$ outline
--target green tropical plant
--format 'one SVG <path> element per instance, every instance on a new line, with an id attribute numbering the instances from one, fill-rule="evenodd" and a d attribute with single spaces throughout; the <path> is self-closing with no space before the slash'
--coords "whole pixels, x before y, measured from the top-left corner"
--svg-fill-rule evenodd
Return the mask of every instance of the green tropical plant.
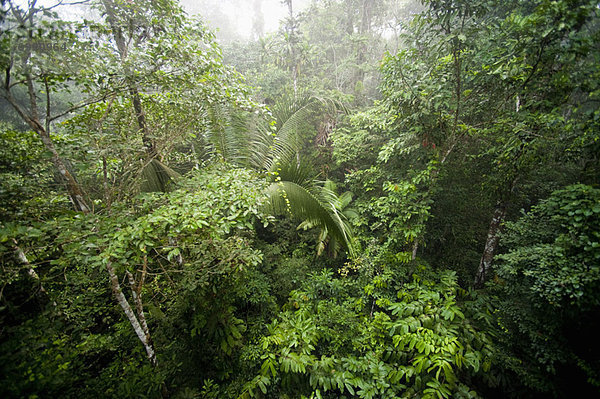
<path id="1" fill-rule="evenodd" d="M 0 344 L 1 374 L 0 393 L 7 397 L 17 397 L 26 391 L 29 395 L 80 396 L 88 389 L 106 391 L 106 397 L 123 397 L 142 390 L 157 398 L 163 374 L 174 356 L 187 357 L 192 350 L 203 360 L 228 356 L 242 343 L 241 334 L 245 330 L 244 322 L 236 315 L 232 295 L 226 295 L 225 299 L 215 298 L 215 291 L 234 293 L 246 274 L 261 263 L 262 254 L 251 245 L 254 224 L 269 222 L 272 218 L 264 214 L 266 181 L 253 171 L 216 165 L 180 180 L 178 189 L 166 194 L 147 194 L 137 199 L 133 208 L 116 203 L 108 214 L 82 215 L 71 211 L 46 222 L 29 221 L 27 225 L 0 223 L 0 276 L 2 299 L 0 319 L 5 327 Z M 118 369 L 121 384 L 109 384 Z M 93 387 L 82 381 L 100 376 Z M 88 365 L 86 358 L 107 358 Z M 24 304 L 32 307 L 31 312 L 18 310 Z M 150 363 L 143 365 L 143 348 Z M 140 375 L 146 373 L 154 375 L 149 380 Z M 179 345 L 169 347 L 175 339 Z M 117 301 L 111 300 L 111 290 Z M 124 312 L 118 312 L 117 302 Z"/>
<path id="2" fill-rule="evenodd" d="M 241 398 L 261 397 L 261 393 L 301 394 L 311 398 L 337 397 L 372 398 L 420 397 L 427 398 L 479 398 L 473 383 L 473 378 L 493 378 L 491 370 L 494 353 L 489 334 L 475 327 L 465 305 L 474 303 L 466 292 L 458 288 L 455 273 L 445 272 L 433 281 L 414 275 L 414 281 L 403 285 L 393 299 L 381 298 L 377 300 L 377 312 L 369 312 L 371 306 L 365 306 L 365 297 L 355 293 L 342 279 L 336 279 L 330 270 L 309 276 L 302 289 L 291 293 L 289 302 L 282 313 L 268 327 L 268 333 L 260 342 L 262 364 L 257 375 L 245 384 Z M 369 295 L 388 284 L 379 280 L 373 285 L 364 286 L 363 294 Z"/>
<path id="3" fill-rule="evenodd" d="M 226 161 L 260 170 L 268 176 L 272 183 L 267 189 L 270 199 L 270 210 L 277 215 L 287 213 L 306 222 L 303 227 L 319 227 L 339 245 L 353 255 L 355 248 L 351 229 L 348 223 L 348 216 L 352 216 L 353 212 L 341 212 L 351 199 L 350 193 L 339 197 L 333 192 L 331 183 L 327 186 L 320 185 L 311 169 L 301 160 L 301 153 L 304 143 L 302 132 L 310 126 L 307 122 L 324 112 L 333 113 L 341 106 L 332 100 L 315 97 L 305 93 L 301 95 L 291 95 L 275 104 L 271 111 L 272 119 L 263 119 L 251 114 L 236 114 L 234 110 L 216 106 L 214 112 L 219 114 L 221 125 L 209 132 L 208 140 L 219 157 Z"/>
<path id="4" fill-rule="evenodd" d="M 357 211 L 349 206 L 352 201 L 353 192 L 347 191 L 338 196 L 335 182 L 327 179 L 321 188 L 320 194 L 322 199 L 333 207 L 332 211 L 345 221 L 350 221 L 358 216 Z M 318 242 L 316 248 L 317 257 L 321 255 L 327 248 L 331 256 L 336 257 L 341 245 L 338 240 L 330 235 L 327 226 L 321 226 L 318 236 Z M 314 222 L 309 218 L 300 223 L 297 228 L 305 230 L 320 226 Z"/>
<path id="5" fill-rule="evenodd" d="M 508 224 L 500 242 L 507 252 L 499 256 L 499 262 L 494 268 L 499 285 L 489 284 L 490 288 L 500 296 L 498 315 L 504 329 L 500 337 L 509 352 L 520 353 L 524 362 L 513 367 L 525 383 L 541 390 L 556 392 L 558 386 L 563 380 L 582 381 L 581 389 L 596 390 L 600 387 L 600 363 L 598 359 L 600 348 L 592 336 L 599 326 L 597 315 L 600 299 L 598 294 L 600 287 L 600 190 L 587 185 L 577 184 L 556 191 L 514 222 Z M 590 386 L 583 384 L 586 379 Z"/>

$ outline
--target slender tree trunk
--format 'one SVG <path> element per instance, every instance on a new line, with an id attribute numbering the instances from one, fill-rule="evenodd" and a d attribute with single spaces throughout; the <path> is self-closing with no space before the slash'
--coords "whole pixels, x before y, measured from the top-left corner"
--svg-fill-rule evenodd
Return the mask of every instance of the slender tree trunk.
<path id="1" fill-rule="evenodd" d="M 253 39 L 258 40 L 264 36 L 264 15 L 262 9 L 262 4 L 263 0 L 254 0 L 253 4 L 253 8 L 254 14 L 252 27 Z"/>
<path id="2" fill-rule="evenodd" d="M 143 277 L 140 284 L 136 286 L 135 280 L 132 274 L 128 270 L 126 273 L 131 287 L 132 292 L 132 296 L 136 309 L 137 317 L 143 332 L 144 332 L 147 342 L 149 346 L 153 347 L 153 345 L 149 330 L 143 309 L 143 305 L 141 297 L 141 290 L 143 282 Z M 154 365 L 156 365 L 156 360 L 154 360 Z"/>
<path id="3" fill-rule="evenodd" d="M 142 140 L 148 154 L 151 158 L 155 157 L 157 154 L 155 143 L 150 137 L 150 133 L 148 129 L 146 118 L 138 88 L 135 83 L 132 72 L 127 65 L 126 62 L 128 55 L 128 48 L 122 33 L 122 30 L 118 23 L 115 12 L 115 5 L 113 0 L 102 0 L 113 35 L 125 73 L 131 99 L 139 129 L 142 133 Z"/>
<path id="4" fill-rule="evenodd" d="M 50 136 L 50 94 L 47 79 L 44 83 L 46 86 L 46 121 L 45 126 L 41 123 L 31 69 L 30 61 L 34 26 L 34 12 L 24 13 L 18 9 L 11 7 L 12 14 L 22 26 L 28 26 L 28 34 L 27 38 L 28 42 L 27 51 L 23 54 L 22 63 L 25 78 L 24 82 L 27 88 L 27 92 L 29 99 L 29 110 L 21 106 L 12 94 L 11 87 L 11 75 L 12 59 L 5 71 L 5 79 L 3 91 L 3 96 L 15 110 L 21 119 L 27 123 L 39 136 L 45 147 L 52 155 L 52 161 L 59 172 L 66 186 L 67 191 L 71 201 L 74 205 L 75 209 L 84 213 L 89 213 L 91 210 L 86 201 L 81 187 L 74 176 L 67 168 L 65 163 L 58 153 Z M 35 1 L 29 7 L 35 8 Z"/>
<path id="5" fill-rule="evenodd" d="M 418 252 L 419 243 L 418 238 L 415 238 L 413 242 L 413 245 L 411 253 L 411 258 L 413 261 L 416 260 Z"/>
<path id="6" fill-rule="evenodd" d="M 44 128 L 37 115 L 37 105 L 35 99 L 35 94 L 33 91 L 33 84 L 30 75 L 26 77 L 30 99 L 32 105 L 31 114 L 21 107 L 12 95 L 10 91 L 5 91 L 4 96 L 13 107 L 19 115 L 39 136 L 46 149 L 52 154 L 52 161 L 59 172 L 64 182 L 71 201 L 76 210 L 86 213 L 92 212 L 87 203 L 83 191 L 76 179 L 68 169 L 65 163 L 58 153 L 48 131 Z"/>
<path id="7" fill-rule="evenodd" d="M 499 240 L 499 235 L 501 227 L 506 215 L 506 206 L 505 202 L 499 202 L 496 206 L 488 230 L 488 232 L 484 249 L 474 283 L 474 288 L 482 288 L 484 285 L 486 280 L 486 276 L 491 267 L 492 263 Z"/>
<path id="8" fill-rule="evenodd" d="M 369 34 L 371 31 L 373 0 L 362 0 L 361 15 L 359 31 L 360 35 L 363 36 Z M 366 42 L 362 36 L 363 43 L 359 47 L 357 55 L 357 68 L 355 80 L 355 84 L 359 82 L 363 82 L 365 77 L 364 64 L 365 64 L 367 51 L 368 51 Z"/>
<path id="9" fill-rule="evenodd" d="M 33 268 L 30 263 L 25 254 L 22 250 L 18 245 L 17 240 L 13 239 L 15 254 L 20 263 L 26 266 L 28 276 L 34 280 L 40 282 L 40 292 L 46 293 L 45 287 L 41 284 L 39 276 Z"/>
<path id="10" fill-rule="evenodd" d="M 515 174 L 505 195 L 497 202 L 488 230 L 486 241 L 474 283 L 474 288 L 482 288 L 485 283 L 487 275 L 491 267 L 494 256 L 498 245 L 500 232 L 506 215 L 506 211 L 509 199 L 513 194 L 519 178 L 518 172 L 515 169 Z M 518 154 L 515 158 L 516 160 L 522 156 L 524 149 L 523 144 Z"/>
<path id="11" fill-rule="evenodd" d="M 154 158 L 157 154 L 156 146 L 154 142 L 150 137 L 150 134 L 147 125 L 145 113 L 142 105 L 141 98 L 139 92 L 137 88 L 132 81 L 130 84 L 130 92 L 135 113 L 139 128 L 142 133 L 142 140 L 147 153 L 150 158 Z"/>
<path id="12" fill-rule="evenodd" d="M 76 179 L 68 170 L 64 162 L 59 155 L 48 133 L 44 130 L 38 130 L 37 132 L 45 146 L 52 154 L 52 160 L 65 182 L 71 200 L 76 210 L 86 213 L 91 212 L 91 209 L 85 200 L 84 193 Z"/>
<path id="13" fill-rule="evenodd" d="M 11 72 L 10 65 L 6 70 L 5 83 L 2 94 L 13 107 L 19 115 L 40 137 L 45 147 L 52 155 L 52 160 L 65 182 L 67 190 L 76 210 L 86 213 L 91 211 L 84 198 L 83 191 L 73 175 L 69 171 L 65 163 L 58 153 L 51 139 L 49 131 L 50 111 L 50 99 L 47 93 L 46 128 L 40 122 L 37 99 L 31 73 L 25 72 L 25 79 L 31 108 L 28 110 L 21 106 L 11 93 L 10 84 Z M 114 269 L 110 261 L 106 265 L 113 294 L 124 312 L 133 329 L 145 348 L 148 358 L 153 366 L 157 366 L 157 360 L 150 334 L 143 310 L 141 298 L 141 290 L 145 269 L 138 287 L 132 284 L 132 293 L 137 312 L 137 317 L 123 293 Z M 148 152 L 153 156 L 156 155 L 154 145 L 149 145 L 150 141 L 140 98 L 137 88 L 133 85 L 130 89 L 138 123 L 144 135 L 144 143 Z M 31 266 L 23 251 L 19 248 L 15 240 L 15 254 L 20 262 L 28 266 L 28 275 L 33 278 L 39 280 L 39 276 Z M 126 47 L 119 30 L 119 34 L 114 33 L 122 60 L 127 56 Z M 117 28 L 111 6 L 113 4 L 112 0 L 103 0 L 110 18 L 113 29 Z M 27 63 L 30 55 L 26 55 L 23 62 L 25 70 L 28 71 Z M 17 12 L 15 16 L 24 24 L 24 18 Z M 168 396 L 165 385 L 163 387 L 163 395 Z M 134 280 L 130 274 L 130 283 Z"/>
<path id="14" fill-rule="evenodd" d="M 136 303 L 136 307 L 139 303 L 138 315 L 136 315 L 126 298 L 122 290 L 117 276 L 111 262 L 109 260 L 106 264 L 106 268 L 109 274 L 109 279 L 114 296 L 121 307 L 139 339 L 142 343 L 146 351 L 149 360 L 153 366 L 157 365 L 156 355 L 150 335 L 141 306 L 141 299 L 134 293 L 134 300 Z"/>
<path id="15" fill-rule="evenodd" d="M 287 5 L 288 9 L 289 20 L 289 24 L 287 28 L 288 38 L 290 43 L 292 63 L 292 76 L 294 95 L 297 95 L 297 84 L 299 72 L 299 64 L 298 55 L 296 51 L 296 22 L 294 18 L 293 9 L 293 0 L 283 0 L 283 3 Z"/>
<path id="16" fill-rule="evenodd" d="M 298 71 L 298 67 L 297 62 L 294 66 L 293 71 L 293 86 L 294 94 L 296 97 L 297 93 L 298 89 L 297 89 Z"/>

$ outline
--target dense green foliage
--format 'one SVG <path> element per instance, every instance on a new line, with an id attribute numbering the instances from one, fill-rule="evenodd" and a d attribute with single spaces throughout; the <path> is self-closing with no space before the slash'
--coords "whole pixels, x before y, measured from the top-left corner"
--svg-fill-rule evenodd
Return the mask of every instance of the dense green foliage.
<path id="1" fill-rule="evenodd" d="M 490 337 L 474 328 L 457 303 L 458 297 L 456 279 L 452 272 L 443 273 L 439 282 L 418 279 L 395 287 L 384 279 L 375 279 L 375 285 L 367 285 L 364 289 L 334 278 L 330 271 L 325 270 L 309 276 L 301 290 L 293 291 L 289 302 L 279 316 L 268 328 L 269 334 L 262 339 L 261 373 L 245 386 L 245 396 L 255 397 L 259 390 L 266 394 L 271 384 L 280 384 L 278 396 L 304 393 L 307 397 L 340 396 L 344 394 L 367 398 L 392 398 L 400 396 L 447 396 L 453 393 L 465 398 L 478 396 L 461 380 L 488 372 L 491 364 Z M 471 303 L 464 303 L 463 309 L 470 307 Z M 378 310 L 374 313 L 371 300 Z M 400 290 L 393 296 L 395 288 Z"/>
<path id="2" fill-rule="evenodd" d="M 281 1 L 289 12 L 278 32 L 264 35 L 257 25 L 254 40 L 219 45 L 205 23 L 187 16 L 175 1 L 92 0 L 70 21 L 59 12 L 76 6 L 21 5 L 9 0 L 2 2 L 0 45 L 0 92 L 3 108 L 0 117 L 0 389 L 1 397 L 214 398 L 476 398 L 597 396 L 600 390 L 600 344 L 595 334 L 600 327 L 600 7 L 593 0 L 425 0 L 421 1 L 314 0 L 300 13 L 292 0 Z"/>

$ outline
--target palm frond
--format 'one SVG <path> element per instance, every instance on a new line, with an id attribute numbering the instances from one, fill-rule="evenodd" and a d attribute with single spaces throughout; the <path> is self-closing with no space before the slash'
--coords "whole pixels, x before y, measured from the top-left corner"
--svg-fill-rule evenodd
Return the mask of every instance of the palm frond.
<path id="1" fill-rule="evenodd" d="M 338 209 L 344 210 L 352 201 L 353 199 L 353 193 L 349 191 L 347 191 L 343 193 L 338 197 L 339 207 Z"/>
<path id="2" fill-rule="evenodd" d="M 256 168 L 263 171 L 272 172 L 271 176 L 278 180 L 269 187 L 272 211 L 277 213 L 291 212 L 295 217 L 305 221 L 304 227 L 321 227 L 323 239 L 318 244 L 324 248 L 327 244 L 331 250 L 339 243 L 353 255 L 353 239 L 339 199 L 335 192 L 335 186 L 332 182 L 326 183 L 326 187 L 318 186 L 315 174 L 309 166 L 301 162 L 299 154 L 305 139 L 302 134 L 302 129 L 310 126 L 314 118 L 320 114 L 337 112 L 338 107 L 334 102 L 305 94 L 283 98 L 272 109 L 273 121 L 266 121 L 252 114 L 215 104 L 206 111 L 210 126 L 204 137 L 212 144 L 215 153 L 228 162 Z"/>
<path id="3" fill-rule="evenodd" d="M 294 153 L 293 147 L 287 143 L 280 140 L 276 139 L 276 133 L 273 126 L 266 124 L 257 124 L 254 129 L 249 130 L 247 141 L 249 149 L 248 165 L 259 170 L 268 171 L 273 171 L 276 163 L 277 162 L 274 155 L 277 151 L 276 146 L 280 148 L 279 152 L 290 153 Z"/>
<path id="4" fill-rule="evenodd" d="M 235 111 L 230 106 L 217 103 L 213 103 L 207 109 L 206 116 L 208 124 L 206 133 L 207 139 L 213 148 L 214 153 L 228 162 L 238 164 L 243 164 L 244 160 L 248 158 L 249 149 L 247 143 L 248 119 L 241 110 Z"/>
<path id="5" fill-rule="evenodd" d="M 273 121 L 264 120 L 255 115 L 218 104 L 212 104 L 206 111 L 205 117 L 208 121 L 208 127 L 206 132 L 207 140 L 214 147 L 214 152 L 227 161 L 240 165 L 252 167 L 261 170 L 273 172 L 283 163 L 298 161 L 297 157 L 303 145 L 302 129 L 308 126 L 318 113 L 336 113 L 342 106 L 331 100 L 305 94 L 297 96 L 290 95 L 279 100 L 271 110 Z"/>
<path id="6" fill-rule="evenodd" d="M 318 195 L 320 188 L 316 186 L 317 180 L 317 175 L 311 166 L 301 160 L 300 161 L 292 160 L 293 161 L 281 162 L 276 163 L 276 175 L 280 180 L 293 182 L 303 187 L 315 195 Z"/>
<path id="7" fill-rule="evenodd" d="M 288 162 L 293 160 L 300 151 L 304 143 L 302 142 L 301 129 L 314 118 L 317 113 L 328 112 L 333 113 L 337 112 L 334 101 L 304 94 L 299 96 L 292 96 L 280 100 L 273 108 L 272 113 L 275 120 L 276 135 L 273 137 L 270 156 L 271 163 L 266 164 L 271 171 L 276 161 Z"/>
<path id="8" fill-rule="evenodd" d="M 311 191 L 320 202 L 330 209 L 330 214 L 335 221 L 348 229 L 348 221 L 358 216 L 356 210 L 348 207 L 352 199 L 352 192 L 345 192 L 339 196 L 336 193 L 337 189 L 336 185 L 333 181 L 327 180 L 320 186 L 315 186 Z M 308 219 L 300 223 L 297 228 L 306 230 L 317 227 L 321 228 L 319 235 L 317 246 L 317 256 L 321 255 L 324 249 L 327 249 L 329 253 L 335 257 L 340 249 L 340 242 L 335 236 L 330 236 L 327 227 L 316 223 L 312 220 Z"/>
<path id="9" fill-rule="evenodd" d="M 295 183 L 288 181 L 280 181 L 271 184 L 267 190 L 270 200 L 271 211 L 277 214 L 281 214 L 290 213 L 296 217 L 306 221 L 314 226 L 318 226 L 327 230 L 331 237 L 341 243 L 352 257 L 354 254 L 354 242 L 352 233 L 342 214 L 336 210 L 332 204 L 324 203 L 305 188 Z"/>
<path id="10" fill-rule="evenodd" d="M 142 180 L 140 188 L 141 192 L 164 192 L 168 191 L 170 183 L 181 175 L 156 159 L 152 159 L 142 170 Z"/>

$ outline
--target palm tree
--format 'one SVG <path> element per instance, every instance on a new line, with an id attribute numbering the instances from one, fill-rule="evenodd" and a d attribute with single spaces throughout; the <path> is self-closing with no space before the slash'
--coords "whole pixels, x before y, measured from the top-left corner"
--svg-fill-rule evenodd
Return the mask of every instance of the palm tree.
<path id="1" fill-rule="evenodd" d="M 325 203 L 332 206 L 332 213 L 341 218 L 346 223 L 354 218 L 359 216 L 355 209 L 348 207 L 353 198 L 353 192 L 347 191 L 338 196 L 337 193 L 336 184 L 332 181 L 326 180 L 321 189 L 321 198 L 325 199 Z M 337 257 L 341 244 L 338 237 L 331 235 L 327 227 L 319 224 L 315 224 L 312 219 L 307 218 L 296 228 L 305 230 L 316 227 L 320 227 L 316 249 L 317 256 L 320 256 L 327 249 L 329 254 L 334 257 Z"/>
<path id="2" fill-rule="evenodd" d="M 270 200 L 270 210 L 275 214 L 289 214 L 301 220 L 303 228 L 319 227 L 321 230 L 323 250 L 328 240 L 332 249 L 342 247 L 353 257 L 355 250 L 354 241 L 347 217 L 352 216 L 352 212 L 343 212 L 352 198 L 352 193 L 345 193 L 338 197 L 333 182 L 320 184 L 302 161 L 300 153 L 303 143 L 299 134 L 303 124 L 319 115 L 336 112 L 341 107 L 333 101 L 304 94 L 291 96 L 276 103 L 272 108 L 273 122 L 252 117 L 244 119 L 234 112 L 212 111 L 218 112 L 223 122 L 222 126 L 215 125 L 208 133 L 214 152 L 226 161 L 246 167 L 250 167 L 264 172 L 271 182 L 267 190 Z"/>

